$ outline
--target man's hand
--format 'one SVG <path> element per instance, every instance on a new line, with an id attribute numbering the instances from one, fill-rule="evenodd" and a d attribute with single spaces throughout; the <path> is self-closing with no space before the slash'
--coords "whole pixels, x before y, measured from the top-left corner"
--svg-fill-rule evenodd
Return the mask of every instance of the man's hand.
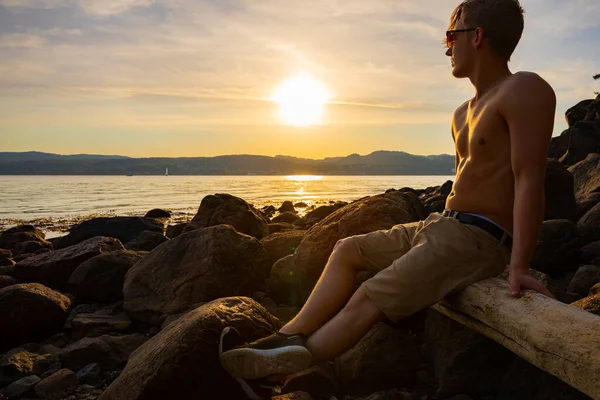
<path id="1" fill-rule="evenodd" d="M 510 295 L 517 298 L 521 296 L 521 290 L 529 289 L 534 290 L 551 298 L 555 299 L 551 292 L 532 276 L 528 271 L 519 269 L 515 269 L 511 268 L 509 273 Z"/>

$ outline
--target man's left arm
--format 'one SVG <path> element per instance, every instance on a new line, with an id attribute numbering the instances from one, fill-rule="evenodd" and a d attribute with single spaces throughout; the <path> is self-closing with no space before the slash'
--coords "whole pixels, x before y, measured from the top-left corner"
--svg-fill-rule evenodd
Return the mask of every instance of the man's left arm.
<path id="1" fill-rule="evenodd" d="M 553 130 L 556 104 L 556 97 L 550 85 L 537 75 L 529 73 L 516 76 L 512 86 L 500 109 L 508 125 L 511 144 L 511 161 L 515 182 L 515 196 L 513 214 L 513 245 L 510 266 L 509 282 L 512 296 L 519 297 L 522 289 L 533 289 L 550 297 L 554 297 L 545 287 L 530 275 L 529 267 L 543 220 L 545 200 L 544 189 L 548 149 Z"/>

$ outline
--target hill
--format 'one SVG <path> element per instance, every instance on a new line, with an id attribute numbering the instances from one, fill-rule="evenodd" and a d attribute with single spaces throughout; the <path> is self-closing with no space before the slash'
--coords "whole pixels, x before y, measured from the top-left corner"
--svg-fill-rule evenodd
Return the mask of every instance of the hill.
<path id="1" fill-rule="evenodd" d="M 176 158 L 132 158 L 120 156 L 85 155 L 63 155 L 35 152 L 14 153 L 0 152 L 0 175 L 163 175 L 168 167 L 170 175 L 288 175 L 307 174 L 332 175 L 454 175 L 454 156 L 446 155 L 425 156 L 413 155 L 404 152 L 390 151 L 377 151 L 364 156 L 355 153 L 345 157 L 328 158 L 317 160 L 278 155 L 274 157 L 253 155 L 227 155 L 211 157 Z"/>

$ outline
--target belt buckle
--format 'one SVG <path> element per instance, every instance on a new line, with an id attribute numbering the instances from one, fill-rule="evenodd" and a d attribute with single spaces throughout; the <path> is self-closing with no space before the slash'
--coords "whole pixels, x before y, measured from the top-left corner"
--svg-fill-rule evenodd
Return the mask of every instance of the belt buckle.
<path id="1" fill-rule="evenodd" d="M 457 217 L 459 213 L 458 211 L 450 210 L 449 209 L 448 216 L 450 218 L 455 218 Z"/>

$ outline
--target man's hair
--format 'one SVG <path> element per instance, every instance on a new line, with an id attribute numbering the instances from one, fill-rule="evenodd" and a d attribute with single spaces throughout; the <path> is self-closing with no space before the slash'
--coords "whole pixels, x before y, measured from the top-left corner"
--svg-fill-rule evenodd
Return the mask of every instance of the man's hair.
<path id="1" fill-rule="evenodd" d="M 483 28 L 485 38 L 489 40 L 491 50 L 499 57 L 508 61 L 520 40 L 524 27 L 524 11 L 520 4 L 519 0 L 464 0 L 454 11 L 450 20 L 450 29 L 454 29 L 463 15 L 466 28 L 475 28 L 479 27 Z"/>

